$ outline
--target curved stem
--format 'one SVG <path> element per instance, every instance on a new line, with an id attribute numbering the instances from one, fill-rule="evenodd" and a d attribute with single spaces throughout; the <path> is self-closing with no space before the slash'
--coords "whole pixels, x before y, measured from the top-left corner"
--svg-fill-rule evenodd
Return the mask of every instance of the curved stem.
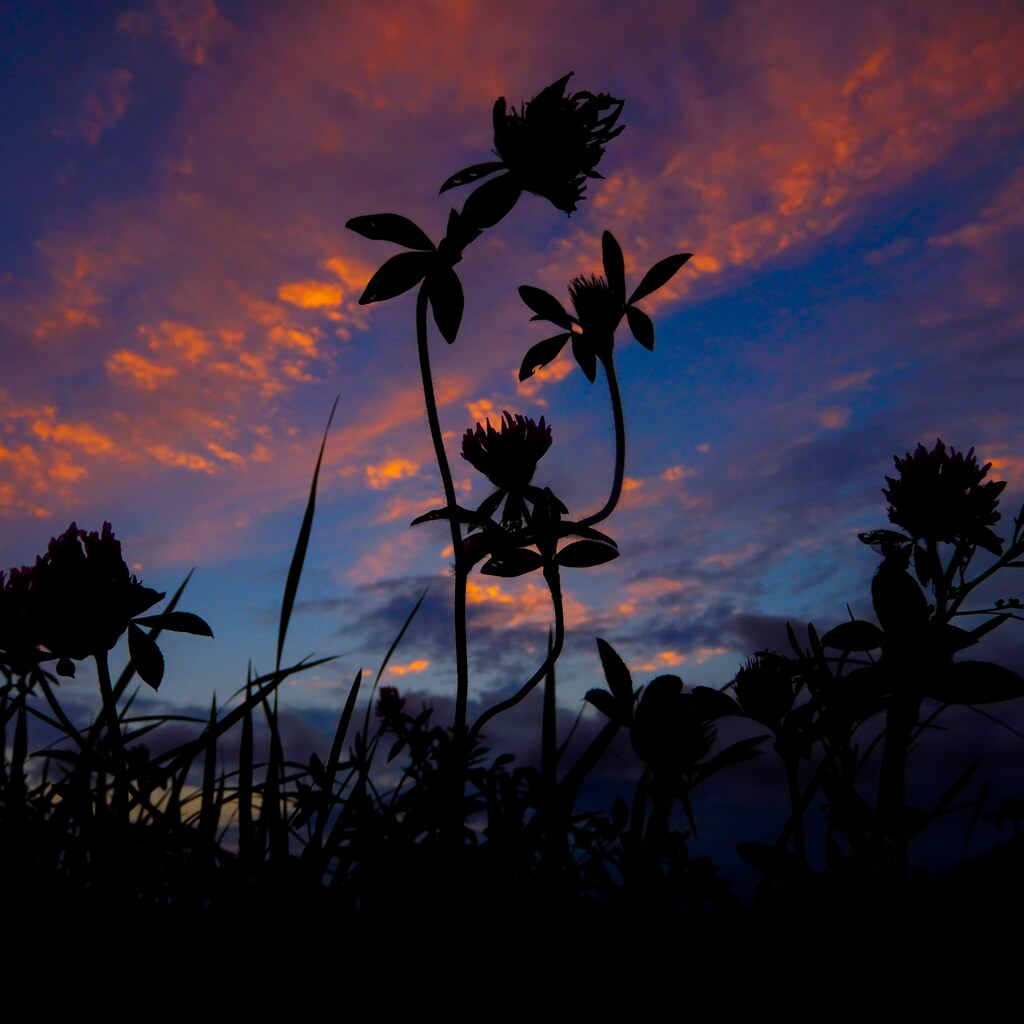
<path id="1" fill-rule="evenodd" d="M 615 433 L 615 465 L 613 482 L 609 497 L 601 510 L 579 521 L 579 526 L 591 526 L 606 519 L 614 510 L 620 498 L 624 479 L 625 447 L 625 433 L 623 409 L 612 355 L 609 351 L 607 356 L 601 359 L 606 372 L 613 413 Z"/>
<path id="2" fill-rule="evenodd" d="M 557 564 L 552 564 L 544 568 L 544 576 L 551 594 L 555 620 L 554 637 L 544 662 L 525 684 L 512 696 L 492 706 L 482 713 L 469 730 L 468 739 L 470 745 L 478 735 L 483 726 L 490 720 L 520 703 L 538 684 L 547 674 L 560 655 L 564 640 L 564 615 L 560 585 L 559 570 Z"/>
<path id="3" fill-rule="evenodd" d="M 468 699 L 468 652 L 466 618 L 466 579 L 468 574 L 462 551 L 461 526 L 453 514 L 449 519 L 455 566 L 454 623 L 457 682 L 454 735 L 456 746 L 460 744 L 465 734 Z M 442 481 L 446 505 L 449 510 L 454 510 L 456 503 L 454 485 L 441 432 L 430 366 L 427 327 L 427 291 L 425 285 L 419 289 L 416 307 L 416 322 L 417 344 L 426 411 L 436 460 Z"/>

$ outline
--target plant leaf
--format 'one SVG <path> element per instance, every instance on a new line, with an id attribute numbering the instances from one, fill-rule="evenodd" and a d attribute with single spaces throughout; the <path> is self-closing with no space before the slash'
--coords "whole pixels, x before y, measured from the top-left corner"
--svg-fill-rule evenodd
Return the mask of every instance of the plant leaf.
<path id="1" fill-rule="evenodd" d="M 527 548 L 520 548 L 503 553 L 499 556 L 494 554 L 481 568 L 481 573 L 503 577 L 516 577 L 534 571 L 543 566 L 543 559 L 540 554 Z"/>
<path id="2" fill-rule="evenodd" d="M 647 296 L 666 284 L 691 257 L 689 252 L 668 257 L 658 262 L 649 270 L 628 300 L 627 305 L 631 305 Z"/>
<path id="3" fill-rule="evenodd" d="M 557 299 L 544 290 L 528 285 L 522 285 L 518 290 L 521 298 L 535 315 L 532 319 L 546 320 L 569 331 L 574 323 L 572 318 Z"/>
<path id="4" fill-rule="evenodd" d="M 1004 702 L 1024 696 L 1024 678 L 1011 670 L 993 663 L 976 661 L 964 661 L 951 664 L 941 676 L 925 688 L 926 695 L 947 704 L 970 705 Z"/>
<path id="5" fill-rule="evenodd" d="M 280 670 L 282 652 L 291 614 L 299 583 L 306 554 L 314 516 L 319 473 L 321 466 L 327 438 L 340 395 L 334 401 L 327 423 L 316 463 L 306 507 L 290 565 L 282 601 L 276 657 L 276 671 Z"/>
<path id="6" fill-rule="evenodd" d="M 604 674 L 611 692 L 618 702 L 626 708 L 631 708 L 634 696 L 632 679 L 628 667 L 610 644 L 601 638 L 596 638 L 597 645 Z"/>
<path id="7" fill-rule="evenodd" d="M 128 633 L 129 655 L 138 675 L 144 682 L 155 690 L 159 688 L 164 672 L 164 659 L 155 641 L 136 624 L 131 621 Z"/>
<path id="8" fill-rule="evenodd" d="M 499 170 L 505 169 L 505 163 L 496 161 L 491 161 L 473 165 L 464 169 L 448 178 L 440 188 L 439 193 L 468 184 Z"/>
<path id="9" fill-rule="evenodd" d="M 524 381 L 534 374 L 537 370 L 545 366 L 557 357 L 570 337 L 570 333 L 564 333 L 559 335 L 546 339 L 532 346 L 522 361 L 519 373 L 519 380 Z"/>
<path id="10" fill-rule="evenodd" d="M 212 628 L 200 617 L 192 613 L 184 612 L 166 612 L 156 615 L 137 618 L 132 621 L 140 625 L 203 636 L 213 637 Z"/>
<path id="11" fill-rule="evenodd" d="M 604 231 L 602 237 L 602 255 L 605 274 L 610 290 L 620 303 L 625 304 L 625 287 L 624 260 L 621 247 L 610 231 Z"/>
<path id="12" fill-rule="evenodd" d="M 371 278 L 359 299 L 359 304 L 364 305 L 392 298 L 409 290 L 417 285 L 429 271 L 434 259 L 433 253 L 419 252 L 405 252 L 396 255 L 388 259 Z"/>
<path id="13" fill-rule="evenodd" d="M 581 341 L 581 335 L 572 334 L 572 352 L 578 364 L 590 383 L 595 383 L 597 367 L 596 355 L 591 347 Z"/>
<path id="14" fill-rule="evenodd" d="M 872 623 L 860 619 L 843 623 L 827 631 L 821 638 L 821 643 L 825 646 L 844 651 L 854 652 L 871 651 L 881 647 L 885 638 L 881 630 Z"/>
<path id="15" fill-rule="evenodd" d="M 486 182 L 470 194 L 463 207 L 461 216 L 475 228 L 484 229 L 494 226 L 514 207 L 523 191 L 511 174 L 503 174 Z"/>
<path id="16" fill-rule="evenodd" d="M 599 565 L 612 560 L 619 556 L 619 551 L 615 548 L 599 542 L 587 540 L 581 540 L 569 544 L 560 550 L 555 559 L 558 564 L 567 567 L 587 567 Z"/>
<path id="17" fill-rule="evenodd" d="M 645 348 L 653 351 L 655 340 L 654 324 L 649 316 L 634 306 L 626 306 L 626 318 L 631 332 L 636 340 Z"/>
<path id="18" fill-rule="evenodd" d="M 435 322 L 442 336 L 448 344 L 452 344 L 456 338 L 464 311 L 464 296 L 462 286 L 456 273 L 451 267 L 445 266 L 427 277 L 428 296 L 432 309 Z"/>
<path id="19" fill-rule="evenodd" d="M 584 695 L 584 700 L 594 706 L 606 717 L 612 721 L 621 722 L 621 712 L 617 702 L 611 693 L 605 690 L 597 689 L 591 689 Z"/>
<path id="20" fill-rule="evenodd" d="M 414 222 L 403 216 L 390 213 L 383 213 L 352 218 L 346 223 L 346 227 L 369 239 L 390 241 L 413 250 L 433 251 L 435 247 L 429 238 Z"/>

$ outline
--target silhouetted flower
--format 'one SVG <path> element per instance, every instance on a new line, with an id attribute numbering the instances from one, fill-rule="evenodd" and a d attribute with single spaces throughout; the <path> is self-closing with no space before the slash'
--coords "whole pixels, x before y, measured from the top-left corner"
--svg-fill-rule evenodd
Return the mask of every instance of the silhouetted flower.
<path id="1" fill-rule="evenodd" d="M 7 576 L 0 570 L 0 650 L 3 654 L 3 661 L 15 674 L 22 675 L 27 673 L 39 663 L 35 650 L 38 645 L 30 604 L 30 590 L 33 571 L 31 567 L 11 568 Z"/>
<path id="2" fill-rule="evenodd" d="M 58 674 L 74 675 L 74 667 L 71 662 L 110 650 L 135 617 L 163 598 L 164 594 L 143 586 L 129 571 L 109 523 L 103 523 L 102 533 L 81 531 L 73 521 L 66 532 L 51 540 L 46 555 L 38 558 L 30 581 L 31 615 L 36 641 L 58 656 Z"/>
<path id="3" fill-rule="evenodd" d="M 487 419 L 486 424 L 478 424 L 464 433 L 461 455 L 500 489 L 523 489 L 532 479 L 538 462 L 550 447 L 552 442 L 550 425 L 546 426 L 543 415 L 538 423 L 525 416 L 504 411 L 502 415 L 500 429 L 496 430 Z"/>
<path id="4" fill-rule="evenodd" d="M 534 345 L 523 360 L 519 375 L 521 381 L 556 358 L 566 342 L 571 339 L 573 355 L 590 382 L 596 378 L 597 360 L 606 361 L 611 358 L 615 333 L 624 316 L 635 339 L 649 350 L 653 349 L 655 337 L 653 321 L 634 304 L 666 284 L 690 257 L 689 253 L 678 254 L 659 261 L 647 272 L 639 285 L 627 299 L 623 255 L 619 242 L 606 230 L 602 237 L 603 275 L 578 276 L 570 281 L 569 292 L 575 315 L 569 314 L 558 300 L 544 290 L 524 285 L 519 290 L 522 299 L 534 313 L 532 320 L 545 320 L 559 326 L 566 332 Z"/>
<path id="5" fill-rule="evenodd" d="M 406 702 L 400 695 L 397 687 L 384 686 L 380 689 L 375 711 L 376 716 L 387 721 L 395 719 L 402 711 Z"/>
<path id="6" fill-rule="evenodd" d="M 524 190 L 548 199 L 558 209 L 570 215 L 584 195 L 587 178 L 601 178 L 596 169 L 608 142 L 620 133 L 624 126 L 616 125 L 624 102 L 607 94 L 584 92 L 564 94 L 571 72 L 522 105 L 521 112 L 508 106 L 504 97 L 498 98 L 493 109 L 494 148 L 501 161 L 474 165 L 450 177 L 440 191 L 467 184 L 502 170 L 507 172 L 483 185 L 469 197 L 463 211 L 480 227 L 491 227 L 510 210 Z"/>
<path id="7" fill-rule="evenodd" d="M 998 555 L 1002 550 L 1002 540 L 988 528 L 1002 517 L 996 509 L 1006 482 L 982 481 L 991 467 L 991 462 L 979 467 L 972 448 L 965 454 L 949 449 L 939 439 L 931 452 L 919 443 L 912 456 L 909 452 L 903 458 L 893 457 L 899 478 L 886 477 L 889 488 L 882 491 L 890 503 L 888 514 L 890 522 L 902 527 L 916 540 L 950 542 L 963 541 L 980 546 Z"/>

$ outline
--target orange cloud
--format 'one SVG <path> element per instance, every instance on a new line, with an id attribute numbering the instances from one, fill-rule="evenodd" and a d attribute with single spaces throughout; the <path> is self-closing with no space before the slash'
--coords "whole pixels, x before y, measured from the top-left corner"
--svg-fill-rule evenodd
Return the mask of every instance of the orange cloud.
<path id="1" fill-rule="evenodd" d="M 366 466 L 365 471 L 368 484 L 373 490 L 382 490 L 387 488 L 391 483 L 404 478 L 416 475 L 419 469 L 419 465 L 404 458 L 396 457 L 379 464 Z"/>
<path id="2" fill-rule="evenodd" d="M 154 390 L 162 384 L 177 377 L 178 372 L 174 367 L 158 364 L 128 350 L 119 350 L 106 360 L 107 373 L 116 381 L 128 383 L 146 390 Z"/>
<path id="3" fill-rule="evenodd" d="M 171 467 L 188 469 L 194 471 L 210 474 L 217 472 L 217 466 L 205 458 L 195 453 L 176 450 L 165 444 L 155 444 L 147 448 L 148 453 L 161 464 Z"/>
<path id="4" fill-rule="evenodd" d="M 430 661 L 426 659 L 417 659 L 405 665 L 389 665 L 387 669 L 387 674 L 399 676 L 421 672 L 430 667 Z"/>
<path id="5" fill-rule="evenodd" d="M 33 422 L 32 429 L 36 436 L 46 441 L 68 442 L 92 455 L 108 454 L 114 450 L 114 442 L 87 423 L 73 424 L 66 423 L 54 424 L 41 419 Z M 51 416 L 55 410 L 49 409 Z"/>
<path id="6" fill-rule="evenodd" d="M 332 282 L 326 282 L 311 280 L 287 283 L 279 287 L 278 296 L 281 300 L 304 309 L 339 306 L 342 301 L 344 293 L 340 286 Z"/>

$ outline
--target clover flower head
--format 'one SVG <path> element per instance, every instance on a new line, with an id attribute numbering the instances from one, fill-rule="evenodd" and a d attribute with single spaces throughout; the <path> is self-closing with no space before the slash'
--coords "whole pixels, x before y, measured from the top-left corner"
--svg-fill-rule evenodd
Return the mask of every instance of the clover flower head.
<path id="1" fill-rule="evenodd" d="M 964 453 L 949 449 L 939 439 L 930 451 L 920 443 L 912 454 L 907 452 L 904 458 L 894 457 L 898 477 L 885 477 L 889 487 L 882 492 L 889 502 L 888 515 L 890 522 L 902 527 L 916 540 L 952 543 L 962 541 L 980 546 L 998 555 L 1002 550 L 1002 541 L 988 528 L 1002 518 L 997 509 L 999 496 L 1006 482 L 983 481 L 992 463 L 979 466 L 973 448 Z"/>
<path id="2" fill-rule="evenodd" d="M 406 702 L 405 698 L 401 697 L 397 688 L 392 686 L 381 686 L 375 709 L 375 715 L 387 721 L 395 720 L 402 711 Z"/>
<path id="3" fill-rule="evenodd" d="M 595 170 L 609 141 L 622 132 L 623 125 L 616 125 L 624 102 L 607 94 L 584 92 L 565 94 L 571 72 L 516 109 L 500 96 L 493 109 L 494 150 L 500 160 L 471 165 L 447 179 L 441 187 L 442 192 L 503 172 L 485 182 L 469 196 L 462 211 L 465 222 L 480 230 L 493 226 L 513 208 L 524 190 L 547 199 L 558 209 L 570 215 L 583 198 L 587 179 L 603 177 Z"/>
<path id="4" fill-rule="evenodd" d="M 580 332 L 594 346 L 602 348 L 611 346 L 615 331 L 625 312 L 625 304 L 622 297 L 616 294 L 603 275 L 573 277 L 569 285 L 569 295 L 575 310 Z"/>
<path id="5" fill-rule="evenodd" d="M 73 676 L 72 660 L 79 660 L 111 649 L 134 617 L 148 609 L 165 595 L 141 584 L 129 571 L 109 523 L 103 523 L 102 533 L 81 531 L 73 521 L 66 532 L 51 540 L 46 554 L 37 558 L 30 584 L 31 613 L 38 642 L 59 657 L 58 672 Z"/>
<path id="6" fill-rule="evenodd" d="M 500 429 L 496 430 L 488 421 L 466 431 L 462 445 L 462 457 L 488 478 L 498 489 L 520 492 L 530 484 L 540 459 L 552 444 L 551 429 L 542 416 L 539 423 L 525 416 L 504 411 L 502 415 Z"/>
<path id="7" fill-rule="evenodd" d="M 602 177 L 595 170 L 609 141 L 619 134 L 624 126 L 616 124 L 625 102 L 609 95 L 584 92 L 564 94 L 571 72 L 522 105 L 520 111 L 507 106 L 504 96 L 498 99 L 493 110 L 494 148 L 521 188 L 547 199 L 558 209 L 570 215 L 584 196 L 587 177 Z"/>

